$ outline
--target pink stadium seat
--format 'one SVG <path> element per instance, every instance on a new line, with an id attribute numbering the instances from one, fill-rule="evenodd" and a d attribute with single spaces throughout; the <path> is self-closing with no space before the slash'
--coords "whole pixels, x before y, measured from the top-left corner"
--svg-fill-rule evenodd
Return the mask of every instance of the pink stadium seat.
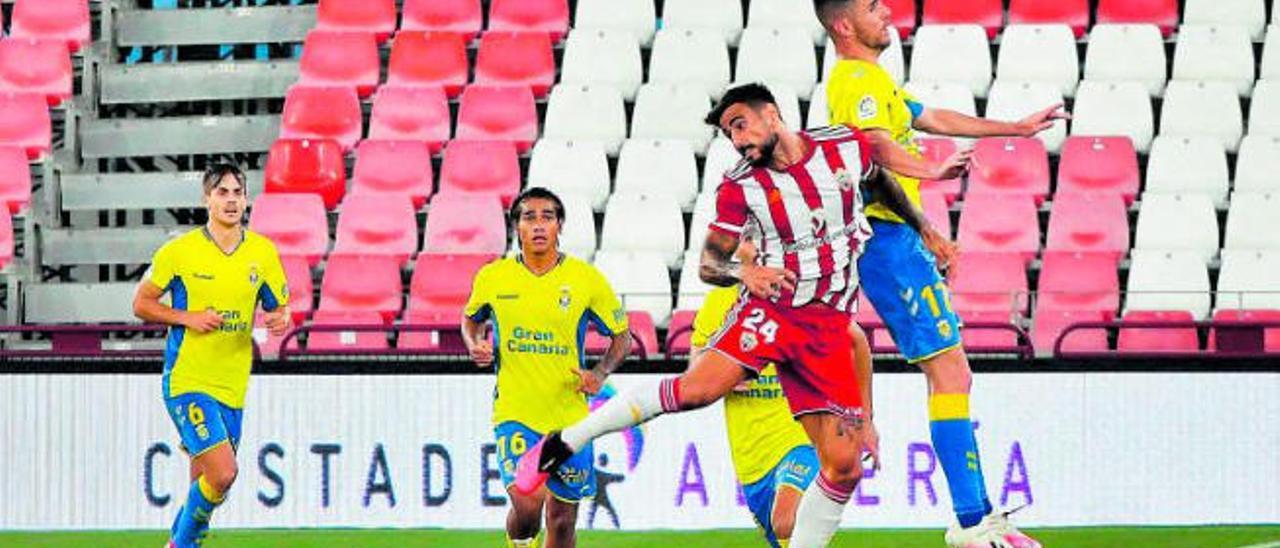
<path id="1" fill-rule="evenodd" d="M 6 211 L 10 214 L 15 214 L 25 209 L 30 203 L 32 184 L 30 170 L 25 152 L 20 148 L 8 146 L 0 147 L 0 204 L 7 204 L 7 207 L 0 208 L 0 211 Z"/>
<path id="2" fill-rule="evenodd" d="M 353 149 L 361 137 L 363 120 L 360 102 L 354 89 L 337 87 L 310 87 L 295 84 L 287 91 L 281 122 L 281 138 L 290 139 L 308 138 L 313 139 L 332 139 L 342 145 L 344 151 Z"/>
<path id="3" fill-rule="evenodd" d="M 1089 311 L 1094 314 L 1094 319 L 1106 319 L 1114 316 L 1119 307 L 1119 281 L 1116 256 L 1106 253 L 1080 253 L 1056 251 L 1045 251 L 1038 284 L 1037 314 L 1045 310 Z"/>
<path id="4" fill-rule="evenodd" d="M 322 197 L 325 208 L 333 210 L 345 195 L 346 174 L 342 148 L 334 141 L 326 139 L 315 140 L 303 139 L 279 139 L 272 146 L 268 154 L 265 170 L 264 193 L 313 193 Z"/>
<path id="5" fill-rule="evenodd" d="M 1119 331 L 1117 346 L 1117 352 L 1187 352 L 1194 353 L 1200 349 L 1196 327 L 1126 328 L 1122 326 Z M 1193 317 L 1189 311 L 1146 311 L 1134 310 L 1123 315 L 1123 321 L 1160 322 L 1170 322 L 1191 321 Z"/>
<path id="6" fill-rule="evenodd" d="M 527 153 L 538 136 L 538 118 L 533 95 L 527 86 L 492 86 L 475 84 L 467 87 L 461 95 L 456 135 L 456 139 L 487 141 L 509 141 L 514 143 L 519 153 Z"/>
<path id="7" fill-rule="evenodd" d="M 488 141 L 464 141 L 454 140 L 445 148 L 440 181 L 440 193 L 453 192 L 490 194 L 500 197 L 503 207 L 508 207 L 520 188 L 520 171 L 516 147 L 513 143 Z"/>
<path id="8" fill-rule="evenodd" d="M 1210 333 L 1209 348 L 1219 352 L 1256 352 L 1257 333 L 1251 329 L 1241 334 L 1241 328 L 1232 328 L 1229 324 L 1263 321 L 1280 322 L 1280 310 L 1219 310 L 1213 314 L 1213 320 L 1227 324 L 1215 327 Z M 1280 327 L 1262 329 L 1262 350 L 1269 353 L 1280 352 Z"/>
<path id="9" fill-rule="evenodd" d="M 401 31 L 430 31 L 455 33 L 461 36 L 464 41 L 470 41 L 479 33 L 483 25 L 483 16 L 480 0 L 404 0 L 402 14 Z"/>
<path id="10" fill-rule="evenodd" d="M 416 252 L 419 241 L 416 220 L 411 198 L 403 195 L 377 194 L 364 193 L 348 195 L 343 201 L 337 225 L 334 253 L 360 255 L 372 255 L 393 257 L 398 263 L 403 263 Z"/>
<path id="11" fill-rule="evenodd" d="M 1053 202 L 1048 227 L 1046 250 L 1089 252 L 1101 252 L 1109 254 L 1117 260 L 1129 249 L 1129 228 L 1127 211 L 1122 196 L 1109 194 L 1080 194 L 1060 193 Z"/>
<path id="12" fill-rule="evenodd" d="M 374 93 L 380 78 L 380 61 L 377 44 L 372 34 L 359 32 L 343 32 L 314 30 L 307 33 L 300 62 L 300 77 L 298 82 L 308 87 L 329 86 L 355 88 L 359 97 L 366 98 Z"/>
<path id="13" fill-rule="evenodd" d="M 419 314 L 420 319 L 457 321 L 471 291 L 475 275 L 483 266 L 497 258 L 496 254 L 423 252 L 416 259 L 412 279 L 411 277 L 408 310 Z"/>
<path id="14" fill-rule="evenodd" d="M 1034 326 L 1031 334 L 1033 346 L 1038 354 L 1049 354 L 1053 352 L 1056 341 L 1069 326 L 1076 323 L 1098 321 L 1102 319 L 1093 311 L 1080 311 L 1045 309 L 1038 307 L 1034 319 Z M 1063 342 L 1062 350 L 1068 352 L 1105 352 L 1109 350 L 1106 329 L 1093 329 L 1081 328 L 1067 334 Z"/>
<path id="15" fill-rule="evenodd" d="M 667 355 L 686 354 L 691 352 L 692 323 L 698 312 L 693 310 L 675 310 L 669 322 L 666 343 Z"/>
<path id="16" fill-rule="evenodd" d="M 309 266 L 315 266 L 327 252 L 329 243 L 327 218 L 322 200 L 318 194 L 287 194 L 265 193 L 253 199 L 249 228 L 273 241 L 282 257 L 296 257 L 304 259 Z"/>
<path id="17" fill-rule="evenodd" d="M 1040 237 L 1038 225 L 1037 209 L 1031 196 L 1008 196 L 993 194 L 974 194 L 966 196 L 960 220 L 957 240 L 961 248 L 967 251 L 980 251 L 1018 253 L 1028 262 L 1035 256 L 1039 248 Z"/>
<path id="18" fill-rule="evenodd" d="M 289 291 L 289 308 L 295 325 L 300 325 L 303 320 L 310 315 L 313 309 L 313 292 L 314 292 L 311 266 L 304 257 L 282 255 L 281 259 L 286 278 Z"/>
<path id="19" fill-rule="evenodd" d="M 1123 195 L 1126 205 L 1132 204 L 1139 190 L 1139 175 L 1137 154 L 1131 141 L 1126 137 L 1107 137 L 1073 136 L 1067 138 L 1062 145 L 1057 182 L 1057 195 L 1068 193 L 1088 193 L 1103 192 Z"/>
<path id="20" fill-rule="evenodd" d="M 0 128 L 0 146 L 13 146 L 23 148 L 29 161 L 35 161 L 41 159 L 51 151 L 51 121 L 46 98 L 41 94 L 25 92 L 16 93 L 0 92 Z"/>
<path id="21" fill-rule="evenodd" d="M 0 211 L 0 269 L 3 269 L 13 260 L 15 239 L 11 215 L 6 211 Z"/>
<path id="22" fill-rule="evenodd" d="M 490 31 L 481 36 L 475 67 L 475 82 L 480 84 L 529 86 L 536 98 L 545 98 L 554 81 L 556 69 L 551 42 L 546 34 L 530 32 L 523 33 Z"/>
<path id="23" fill-rule="evenodd" d="M 858 306 L 854 319 L 865 331 L 873 351 L 877 353 L 890 353 L 897 352 L 897 347 L 883 321 L 874 308 L 869 299 L 866 298 L 865 293 L 859 293 L 858 298 Z"/>
<path id="24" fill-rule="evenodd" d="M 652 358 L 661 357 L 661 350 L 658 346 L 656 328 L 650 315 L 643 311 L 627 311 L 630 332 L 633 337 L 631 353 L 633 355 Z M 603 355 L 608 349 L 612 340 L 600 334 L 593 328 L 589 328 L 585 335 L 584 348 L 587 355 Z"/>
<path id="25" fill-rule="evenodd" d="M 905 42 L 917 26 L 916 7 L 916 0 L 884 0 L 885 5 L 891 10 L 891 22 L 898 32 L 901 40 Z"/>
<path id="26" fill-rule="evenodd" d="M 353 177 L 352 194 L 382 194 L 406 196 L 412 200 L 412 207 L 415 211 L 421 209 L 433 193 L 433 169 L 428 144 L 418 141 L 394 141 L 369 139 L 361 142 L 357 149 Z"/>
<path id="27" fill-rule="evenodd" d="M 43 94 L 46 98 L 49 106 L 57 106 L 72 96 L 73 71 L 69 50 L 63 41 L 52 39 L 29 39 L 12 38 L 0 41 L 0 91 L 9 92 L 29 92 Z"/>
<path id="28" fill-rule="evenodd" d="M 951 296 L 950 305 L 958 312 L 999 312 L 1008 317 L 1011 311 L 1022 314 L 1026 311 L 1028 286 L 1024 260 L 1020 255 L 1011 253 L 989 253 L 966 251 L 958 256 L 955 272 L 950 281 Z M 948 304 L 935 292 L 935 299 L 940 308 Z M 924 305 L 930 304 L 926 298 Z"/>
<path id="29" fill-rule="evenodd" d="M 311 331 L 308 335 L 307 349 L 311 351 L 380 350 L 388 348 L 386 331 Z M 316 311 L 312 322 L 312 326 L 333 326 L 342 325 L 377 326 L 385 323 L 382 317 L 375 311 L 343 310 L 322 310 Z"/>
<path id="30" fill-rule="evenodd" d="M 934 164 L 942 162 L 956 152 L 957 148 L 955 141 L 949 138 L 922 138 L 917 140 L 922 156 Z M 938 193 L 944 196 L 948 205 L 954 203 L 962 193 L 962 180 L 958 178 L 943 180 L 929 180 L 921 181 L 920 189 L 922 194 Z"/>
<path id="31" fill-rule="evenodd" d="M 429 87 L 386 85 L 379 89 L 374 98 L 370 122 L 369 139 L 423 141 L 429 146 L 431 154 L 438 153 L 451 136 L 451 116 L 447 97 L 442 88 L 433 86 Z"/>
<path id="32" fill-rule="evenodd" d="M 321 289 L 320 311 L 328 310 L 345 311 L 369 311 L 379 313 L 384 323 L 389 323 L 400 313 L 403 289 L 400 274 L 400 263 L 392 257 L 384 256 L 349 255 L 333 254 L 329 259 L 325 268 Z"/>
<path id="33" fill-rule="evenodd" d="M 1015 331 L 1001 327 L 989 327 L 993 325 L 1014 325 L 1012 316 L 1006 311 L 960 311 L 962 325 L 961 332 L 962 343 L 967 351 L 995 351 L 1006 352 L 1013 351 L 1018 346 L 1018 335 Z M 986 324 L 981 327 L 977 324 Z"/>
<path id="34" fill-rule="evenodd" d="M 1055 0 L 1051 1 L 1037 0 L 1011 0 L 1009 6 L 1009 24 L 1064 24 L 1070 26 L 1077 39 L 1083 37 L 1089 25 L 1090 9 L 1088 0 Z"/>
<path id="35" fill-rule="evenodd" d="M 489 4 L 489 29 L 496 31 L 547 32 L 553 42 L 559 42 L 568 30 L 569 22 L 569 6 L 567 0 L 491 0 Z"/>
<path id="36" fill-rule="evenodd" d="M 989 39 L 994 39 L 1002 27 L 1004 14 L 1003 7 L 1001 0 L 924 0 L 924 5 L 922 25 L 942 25 L 975 24 L 984 28 Z"/>
<path id="37" fill-rule="evenodd" d="M 395 30 L 397 17 L 395 0 L 320 0 L 317 12 L 316 29 L 370 33 L 375 35 L 378 42 L 386 41 Z"/>
<path id="38" fill-rule="evenodd" d="M 456 98 L 467 84 L 469 65 L 466 50 L 466 44 L 461 36 L 452 33 L 434 32 L 413 32 L 405 31 L 399 33 L 392 47 L 388 64 L 387 85 L 425 86 L 441 86 L 450 98 Z"/>
<path id="39" fill-rule="evenodd" d="M 983 138 L 975 143 L 973 161 L 968 176 L 967 197 L 977 193 L 989 193 L 1033 196 L 1038 206 L 1049 193 L 1049 176 L 1048 155 L 1042 142 L 1035 138 Z"/>
<path id="40" fill-rule="evenodd" d="M 1179 24 L 1178 0 L 1099 0 L 1096 15 L 1096 24 L 1111 24 L 1140 23 L 1153 24 L 1159 27 L 1164 36 L 1168 37 Z"/>
<path id="41" fill-rule="evenodd" d="M 922 209 L 927 220 L 932 224 L 934 228 L 947 237 L 953 237 L 952 225 L 947 203 L 945 198 L 942 194 L 934 193 L 923 193 L 921 197 L 922 199 Z"/>
<path id="42" fill-rule="evenodd" d="M 89 2 L 85 0 L 17 0 L 14 4 L 10 32 L 10 36 L 17 38 L 45 38 L 61 40 L 65 42 L 72 54 L 87 45 L 91 40 Z"/>
<path id="43" fill-rule="evenodd" d="M 434 198 L 427 218 L 422 251 L 442 253 L 484 253 L 496 255 L 504 253 L 507 247 L 507 233 L 502 205 L 495 196 L 480 194 L 452 193 L 441 193 Z"/>

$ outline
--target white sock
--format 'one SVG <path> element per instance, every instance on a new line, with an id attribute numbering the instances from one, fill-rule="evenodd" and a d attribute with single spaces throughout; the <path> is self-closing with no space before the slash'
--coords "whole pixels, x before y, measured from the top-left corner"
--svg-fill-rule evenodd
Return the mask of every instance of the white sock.
<path id="1" fill-rule="evenodd" d="M 523 539 L 509 539 L 509 543 L 512 548 L 531 548 L 536 546 L 536 536 L 531 538 Z"/>
<path id="2" fill-rule="evenodd" d="M 853 487 L 843 487 L 830 482 L 820 473 L 805 491 L 797 508 L 794 527 L 789 548 L 823 548 L 828 545 L 839 525 L 844 508 L 852 493 Z"/>
<path id="3" fill-rule="evenodd" d="M 659 383 L 642 385 L 618 394 L 603 405 L 578 422 L 564 429 L 561 434 L 562 440 L 575 452 L 579 451 L 588 443 L 597 437 L 645 422 L 663 413 L 678 410 L 678 387 L 677 378 L 662 379 Z"/>

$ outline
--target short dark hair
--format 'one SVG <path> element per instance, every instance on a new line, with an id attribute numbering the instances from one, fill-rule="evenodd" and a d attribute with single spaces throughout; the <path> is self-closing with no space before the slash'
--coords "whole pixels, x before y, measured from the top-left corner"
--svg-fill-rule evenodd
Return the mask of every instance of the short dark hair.
<path id="1" fill-rule="evenodd" d="M 244 173 L 238 166 L 228 163 L 215 163 L 207 167 L 202 178 L 202 183 L 203 193 L 207 195 L 215 188 L 226 175 L 233 175 L 247 193 L 246 184 L 246 177 Z"/>
<path id="2" fill-rule="evenodd" d="M 836 10 L 844 8 L 856 0 L 813 0 L 815 12 L 820 22 L 826 27 L 828 26 L 830 17 Z"/>
<path id="3" fill-rule="evenodd" d="M 719 128 L 721 118 L 726 110 L 737 103 L 745 103 L 753 107 L 758 107 L 767 104 L 777 106 L 776 98 L 765 85 L 758 83 L 749 83 L 728 89 L 717 104 L 711 110 L 704 119 L 704 123 Z"/>
<path id="4" fill-rule="evenodd" d="M 528 188 L 519 194 L 513 201 L 509 213 L 510 220 L 514 224 L 518 222 L 522 212 L 523 203 L 527 200 L 532 199 L 545 199 L 553 202 L 556 215 L 558 221 L 563 225 L 565 218 L 565 209 L 562 200 L 553 192 L 543 187 L 534 186 Z"/>

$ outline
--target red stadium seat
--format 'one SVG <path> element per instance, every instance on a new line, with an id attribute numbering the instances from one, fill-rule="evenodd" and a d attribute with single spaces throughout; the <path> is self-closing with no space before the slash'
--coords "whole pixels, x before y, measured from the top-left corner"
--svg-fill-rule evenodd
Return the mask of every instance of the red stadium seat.
<path id="1" fill-rule="evenodd" d="M 921 206 L 926 218 L 933 226 L 938 231 L 949 238 L 953 237 L 952 225 L 948 207 L 945 197 L 941 194 L 933 193 L 922 193 L 921 197 L 922 201 Z"/>
<path id="2" fill-rule="evenodd" d="M 967 197 L 977 193 L 988 193 L 1022 195 L 1031 195 L 1039 206 L 1049 192 L 1049 174 L 1048 155 L 1042 142 L 1035 138 L 983 138 L 975 142 L 973 159 L 968 178 Z"/>
<path id="3" fill-rule="evenodd" d="M 273 241 L 282 257 L 298 257 L 303 259 L 311 266 L 315 266 L 327 252 L 329 243 L 327 218 L 322 200 L 318 194 L 285 194 L 265 193 L 253 200 L 249 224 L 249 228 Z"/>
<path id="4" fill-rule="evenodd" d="M 489 29 L 494 31 L 547 32 L 552 42 L 559 42 L 568 30 L 569 24 L 569 8 L 567 0 L 491 0 L 489 4 Z"/>
<path id="5" fill-rule="evenodd" d="M 317 13 L 316 29 L 367 33 L 374 34 L 378 42 L 386 41 L 395 30 L 397 17 L 395 0 L 320 0 Z"/>
<path id="6" fill-rule="evenodd" d="M 427 218 L 422 251 L 442 253 L 484 253 L 496 255 L 504 253 L 507 247 L 507 233 L 502 205 L 495 196 L 481 194 L 441 193 L 434 198 Z"/>
<path id="7" fill-rule="evenodd" d="M 955 272 L 950 281 L 951 294 L 950 305 L 958 312 L 999 312 L 1008 316 L 1012 311 L 1021 314 L 1026 312 L 1028 286 L 1024 260 L 1021 256 L 1011 253 L 964 252 L 958 256 Z M 935 302 L 940 309 L 947 304 L 943 297 L 934 292 L 934 300 L 924 299 L 930 309 Z"/>
<path id="8" fill-rule="evenodd" d="M 1109 254 L 1117 260 L 1129 249 L 1129 227 L 1127 210 L 1121 196 L 1108 194 L 1080 194 L 1060 193 L 1053 202 L 1048 228 L 1046 250 L 1089 252 L 1101 252 Z"/>
<path id="9" fill-rule="evenodd" d="M 0 147 L 0 204 L 7 204 L 7 207 L 0 207 L 0 211 L 6 211 L 10 214 L 15 214 L 25 209 L 30 203 L 32 184 L 30 170 L 25 152 L 20 148 L 8 146 Z"/>
<path id="10" fill-rule="evenodd" d="M 362 142 L 357 149 L 353 178 L 352 194 L 386 194 L 410 197 L 414 211 L 421 209 L 433 193 L 433 169 L 428 144 L 417 141 L 391 141 L 370 139 Z"/>
<path id="11" fill-rule="evenodd" d="M 924 5 L 922 25 L 944 25 L 975 24 L 983 27 L 987 34 L 989 39 L 994 39 L 999 32 L 1003 25 L 1004 12 L 1001 0 L 924 0 Z"/>
<path id="12" fill-rule="evenodd" d="M 402 9 L 401 31 L 427 31 L 457 33 L 465 41 L 470 41 L 479 33 L 483 25 L 483 14 L 480 0 L 405 0 Z"/>
<path id="13" fill-rule="evenodd" d="M 966 195 L 960 220 L 957 240 L 961 248 L 967 251 L 980 251 L 1018 253 L 1027 261 L 1033 259 L 1039 248 L 1040 238 L 1037 211 L 1033 198 L 1029 196 L 986 194 Z"/>
<path id="14" fill-rule="evenodd" d="M 37 161 L 51 152 L 51 121 L 46 98 L 41 94 L 24 92 L 18 93 L 0 92 L 0 128 L 0 146 L 11 146 L 23 148 L 29 161 Z"/>
<path id="15" fill-rule="evenodd" d="M 884 3 L 891 11 L 891 23 L 896 29 L 902 41 L 906 41 L 908 37 L 912 34 L 917 25 L 916 6 L 916 0 L 885 0 Z"/>
<path id="16" fill-rule="evenodd" d="M 865 331 L 873 352 L 878 353 L 890 353 L 897 352 L 897 346 L 885 324 L 874 308 L 869 299 L 866 298 L 865 293 L 860 293 L 858 297 L 858 306 L 854 319 Z"/>
<path id="17" fill-rule="evenodd" d="M 1251 328 L 1233 327 L 1229 324 L 1268 321 L 1273 322 L 1280 321 L 1280 310 L 1219 310 L 1213 314 L 1213 320 L 1225 324 L 1217 326 L 1210 332 L 1209 348 L 1219 352 L 1255 352 L 1261 350 L 1269 353 L 1280 352 L 1280 327 L 1266 328 L 1259 334 Z M 1260 334 L 1261 349 L 1256 346 Z"/>
<path id="18" fill-rule="evenodd" d="M 310 315 L 313 309 L 313 295 L 314 291 L 311 266 L 304 257 L 282 255 L 281 259 L 286 278 L 289 291 L 289 301 L 288 305 L 295 325 L 300 325 L 303 320 Z"/>
<path id="19" fill-rule="evenodd" d="M 933 163 L 940 163 L 956 152 L 957 148 L 955 141 L 949 138 L 919 138 L 917 143 L 923 157 Z M 927 180 L 921 181 L 920 190 L 922 194 L 939 194 L 944 196 L 948 205 L 954 203 L 962 193 L 962 180 L 958 177 L 945 180 Z"/>
<path id="20" fill-rule="evenodd" d="M 1098 0 L 1095 24 L 1111 24 L 1142 23 L 1157 25 L 1165 37 L 1170 36 L 1179 23 L 1178 0 Z"/>
<path id="21" fill-rule="evenodd" d="M 497 254 L 474 253 L 424 252 L 417 257 L 410 285 L 408 310 L 419 314 L 419 319 L 445 320 L 456 321 L 470 295 L 475 275 L 483 266 L 496 258 Z"/>
<path id="22" fill-rule="evenodd" d="M 388 348 L 387 331 L 311 331 L 308 335 L 307 347 L 309 351 L 380 350 Z M 353 310 L 338 311 L 324 309 L 316 311 L 311 326 L 336 326 L 343 325 L 376 326 L 385 324 L 383 319 L 377 312 Z"/>
<path id="23" fill-rule="evenodd" d="M 661 356 L 661 350 L 658 346 L 656 328 L 651 316 L 647 312 L 641 311 L 627 311 L 630 332 L 633 338 L 631 351 L 631 355 L 653 358 Z M 593 328 L 589 328 L 586 333 L 584 344 L 584 349 L 587 355 L 603 355 L 608 349 L 612 340 L 600 334 Z"/>
<path id="24" fill-rule="evenodd" d="M 49 106 L 57 106 L 72 96 L 73 71 L 69 50 L 63 41 L 51 39 L 25 39 L 12 38 L 0 41 L 0 92 L 27 92 L 43 94 L 46 98 Z"/>
<path id="25" fill-rule="evenodd" d="M 490 86 L 477 84 L 468 86 L 461 96 L 456 134 L 456 139 L 486 141 L 509 141 L 514 143 L 519 153 L 527 153 L 538 136 L 538 119 L 534 97 L 527 86 Z"/>
<path id="26" fill-rule="evenodd" d="M 382 256 L 348 255 L 333 254 L 328 260 L 321 285 L 320 310 L 353 311 L 368 311 L 377 312 L 385 323 L 389 323 L 400 313 L 403 288 L 400 275 L 400 263 L 392 257 Z"/>
<path id="27" fill-rule="evenodd" d="M 89 2 L 85 0 L 17 0 L 14 4 L 10 32 L 10 36 L 16 38 L 43 38 L 63 40 L 73 54 L 91 41 Z"/>
<path id="28" fill-rule="evenodd" d="M 454 140 L 445 148 L 440 180 L 440 193 L 451 192 L 491 194 L 500 197 L 503 207 L 508 207 L 520 189 L 520 171 L 517 151 L 513 143 L 484 141 L 462 141 Z"/>
<path id="29" fill-rule="evenodd" d="M 309 87 L 331 86 L 355 88 L 359 97 L 366 98 L 373 94 L 378 85 L 380 77 L 380 61 L 377 43 L 372 34 L 357 32 L 342 32 L 314 30 L 307 33 L 301 57 L 299 83 Z"/>
<path id="30" fill-rule="evenodd" d="M 393 257 L 398 263 L 403 263 L 416 252 L 419 241 L 416 220 L 411 198 L 403 195 L 375 194 L 351 194 L 343 201 L 337 225 L 334 253 L 358 255 L 372 255 Z"/>
<path id="31" fill-rule="evenodd" d="M 1044 310 L 1088 311 L 1094 313 L 1094 319 L 1103 319 L 1113 317 L 1119 307 L 1119 281 L 1116 256 L 1105 253 L 1079 253 L 1055 251 L 1046 251 L 1044 255 L 1038 285 L 1037 313 Z"/>
<path id="32" fill-rule="evenodd" d="M 313 140 L 278 139 L 271 147 L 266 161 L 264 193 L 311 193 L 321 195 L 325 208 L 333 210 L 345 194 L 346 177 L 343 151 L 337 143 L 329 139 Z"/>
<path id="33" fill-rule="evenodd" d="M 363 120 L 360 102 L 354 89 L 337 87 L 309 87 L 294 84 L 287 92 L 281 122 L 281 139 L 333 139 L 342 146 L 344 151 L 353 149 L 361 137 Z"/>
<path id="34" fill-rule="evenodd" d="M 427 32 L 401 32 L 397 36 L 391 50 L 388 66 L 387 85 L 422 86 L 441 86 L 450 98 L 456 98 L 468 82 L 469 64 L 464 40 L 458 34 Z"/>
<path id="35" fill-rule="evenodd" d="M 451 136 L 451 116 L 447 97 L 441 87 L 395 86 L 387 85 L 380 88 L 374 98 L 370 122 L 369 139 L 424 141 L 430 148 L 430 154 L 438 153 Z"/>
<path id="36" fill-rule="evenodd" d="M 965 349 L 970 352 L 1012 352 L 1018 348 L 1018 334 L 1013 330 L 1002 327 L 989 327 L 993 325 L 1014 325 L 1013 317 L 1006 311 L 960 311 L 962 325 L 961 332 L 962 343 Z M 980 323 L 985 325 L 976 325 Z"/>
<path id="37" fill-rule="evenodd" d="M 668 325 L 666 344 L 667 354 L 672 355 L 687 354 L 691 352 L 692 323 L 698 312 L 693 310 L 677 310 L 673 313 Z"/>
<path id="38" fill-rule="evenodd" d="M 1094 193 L 1101 192 L 1119 194 L 1123 196 L 1127 205 L 1132 204 L 1139 190 L 1139 175 L 1137 154 L 1130 139 L 1122 136 L 1109 137 L 1073 136 L 1067 138 L 1062 145 L 1057 181 L 1057 195 L 1068 193 Z"/>
<path id="39" fill-rule="evenodd" d="M 1009 24 L 1064 24 L 1070 26 L 1077 39 L 1083 37 L 1089 25 L 1090 11 L 1088 0 L 1055 0 L 1051 1 L 1035 0 L 1011 0 L 1009 6 Z"/>
<path id="40" fill-rule="evenodd" d="M 550 41 L 545 33 L 520 33 L 488 31 L 481 37 L 475 67 L 475 82 L 480 84 L 529 86 L 536 98 L 544 98 L 555 81 L 556 66 Z"/>
<path id="41" fill-rule="evenodd" d="M 1117 351 L 1122 353 L 1127 352 L 1135 353 L 1152 352 L 1197 352 L 1200 347 L 1196 327 L 1127 328 L 1122 325 L 1119 331 L 1117 346 Z M 1136 310 L 1125 313 L 1122 321 L 1159 322 L 1171 322 L 1192 321 L 1193 317 L 1189 311 L 1146 311 Z"/>
<path id="42" fill-rule="evenodd" d="M 2 270 L 12 261 L 14 254 L 15 240 L 12 222 L 12 218 L 7 211 L 0 211 L 0 270 Z"/>
<path id="43" fill-rule="evenodd" d="M 1038 306 L 1034 319 L 1034 326 L 1031 334 L 1033 346 L 1038 354 L 1043 355 L 1052 354 L 1057 340 L 1072 324 L 1103 320 L 1093 311 L 1080 311 L 1043 309 Z M 1069 333 L 1064 337 L 1062 349 L 1065 352 L 1107 352 L 1109 348 L 1106 328 L 1080 328 Z"/>

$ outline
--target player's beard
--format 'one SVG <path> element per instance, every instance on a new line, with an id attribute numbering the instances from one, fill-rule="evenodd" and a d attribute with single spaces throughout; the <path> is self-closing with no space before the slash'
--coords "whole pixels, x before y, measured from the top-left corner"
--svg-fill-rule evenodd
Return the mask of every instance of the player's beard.
<path id="1" fill-rule="evenodd" d="M 770 163 L 778 142 L 778 136 L 774 134 L 758 145 L 751 146 L 760 152 L 758 157 L 751 160 L 750 164 L 754 167 L 762 168 L 767 167 Z M 745 153 L 748 149 L 744 149 L 741 153 Z"/>

